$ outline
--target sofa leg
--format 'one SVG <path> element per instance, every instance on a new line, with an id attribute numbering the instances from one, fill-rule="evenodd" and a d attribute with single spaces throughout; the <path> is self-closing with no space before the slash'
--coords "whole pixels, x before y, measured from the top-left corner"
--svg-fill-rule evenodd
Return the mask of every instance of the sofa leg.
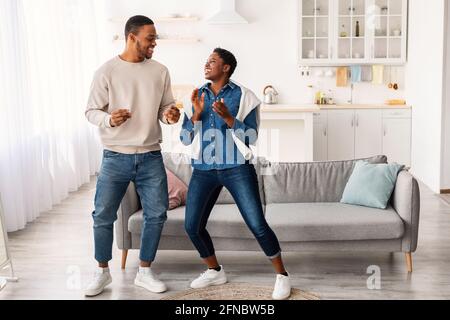
<path id="1" fill-rule="evenodd" d="M 122 252 L 121 268 L 122 269 L 124 270 L 125 269 L 127 257 L 128 251 L 127 249 L 123 249 Z"/>
<path id="2" fill-rule="evenodd" d="M 412 256 L 411 252 L 407 252 L 406 254 L 405 252 L 406 259 L 407 269 L 409 273 L 412 273 L 412 267 L 413 269 L 412 262 Z"/>

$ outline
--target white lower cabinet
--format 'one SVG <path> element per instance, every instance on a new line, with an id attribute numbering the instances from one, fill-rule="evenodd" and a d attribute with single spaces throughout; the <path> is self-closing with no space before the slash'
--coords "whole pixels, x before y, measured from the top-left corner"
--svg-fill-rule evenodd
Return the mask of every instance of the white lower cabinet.
<path id="1" fill-rule="evenodd" d="M 354 158 L 358 159 L 370 157 L 376 155 L 380 155 L 382 152 L 382 111 L 379 109 L 371 109 L 369 110 L 355 110 L 355 153 Z"/>
<path id="2" fill-rule="evenodd" d="M 347 160 L 352 159 L 365 158 L 377 155 L 386 155 L 389 162 L 396 162 L 409 166 L 411 161 L 411 110 L 407 109 L 388 110 L 382 109 L 334 109 L 332 110 L 323 110 L 319 113 L 314 113 L 314 161 L 335 160 Z"/>
<path id="3" fill-rule="evenodd" d="M 395 162 L 409 166 L 411 165 L 411 118 L 385 118 L 383 121 L 383 154 L 387 156 L 389 162 Z"/>
<path id="4" fill-rule="evenodd" d="M 314 113 L 314 131 L 313 135 L 314 139 L 313 144 L 313 157 L 314 161 L 326 161 L 328 158 L 327 141 L 328 137 L 327 118 L 327 111 L 323 112 L 318 112 Z"/>
<path id="5" fill-rule="evenodd" d="M 354 139 L 355 135 L 354 128 L 354 110 L 346 110 L 342 109 L 340 110 L 328 110 L 328 138 L 327 140 L 328 160 L 338 160 L 353 159 L 355 150 Z"/>

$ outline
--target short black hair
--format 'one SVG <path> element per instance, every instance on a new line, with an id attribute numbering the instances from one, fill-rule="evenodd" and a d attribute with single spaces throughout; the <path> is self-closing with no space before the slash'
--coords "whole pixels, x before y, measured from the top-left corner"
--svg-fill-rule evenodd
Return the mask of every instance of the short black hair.
<path id="1" fill-rule="evenodd" d="M 229 51 L 222 48 L 215 48 L 213 52 L 217 53 L 223 60 L 225 64 L 229 65 L 230 67 L 229 73 L 228 76 L 231 77 L 235 70 L 237 66 L 237 61 L 234 55 Z"/>
<path id="2" fill-rule="evenodd" d="M 129 34 L 132 33 L 136 35 L 138 34 L 140 28 L 145 25 L 154 25 L 154 22 L 149 18 L 145 16 L 140 15 L 136 15 L 128 19 L 125 26 L 125 39 L 127 40 Z"/>

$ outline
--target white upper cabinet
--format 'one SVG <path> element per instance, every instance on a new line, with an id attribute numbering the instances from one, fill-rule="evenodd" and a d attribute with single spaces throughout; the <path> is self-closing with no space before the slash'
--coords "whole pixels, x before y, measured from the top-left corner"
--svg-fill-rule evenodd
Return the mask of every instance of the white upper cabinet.
<path id="1" fill-rule="evenodd" d="M 370 34 L 371 40 L 371 45 L 370 49 L 371 55 L 370 59 L 378 63 L 387 64 L 403 64 L 406 62 L 407 52 L 407 18 L 408 0 L 371 0 L 371 3 L 367 10 L 370 21 L 371 30 Z"/>
<path id="2" fill-rule="evenodd" d="M 408 0 L 298 0 L 299 6 L 298 27 L 299 51 L 299 64 L 303 66 L 326 65 L 373 64 L 385 64 L 400 65 L 406 63 L 407 19 Z"/>
<path id="3" fill-rule="evenodd" d="M 369 38 L 366 26 L 366 12 L 368 4 L 368 0 L 338 0 L 332 2 L 336 5 L 334 11 L 338 13 L 334 20 L 336 35 L 334 38 L 334 46 L 337 50 L 334 59 L 343 63 L 364 63 L 368 57 L 368 40 Z"/>
<path id="4" fill-rule="evenodd" d="M 333 16 L 332 12 L 333 8 L 333 0 L 305 0 L 300 2 L 300 33 L 301 37 L 300 52 L 299 51 L 301 60 L 311 61 L 330 62 L 332 57 L 331 46 L 333 39 L 333 28 L 332 24 L 333 20 Z"/>

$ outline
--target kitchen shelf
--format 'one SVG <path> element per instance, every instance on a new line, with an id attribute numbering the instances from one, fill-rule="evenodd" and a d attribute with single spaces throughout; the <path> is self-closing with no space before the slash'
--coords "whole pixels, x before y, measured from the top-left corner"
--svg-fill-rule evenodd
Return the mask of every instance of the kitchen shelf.
<path id="1" fill-rule="evenodd" d="M 316 18 L 314 17 L 319 18 L 328 18 L 328 15 L 304 15 L 301 17 L 306 18 Z"/>
<path id="2" fill-rule="evenodd" d="M 378 15 L 376 14 L 372 16 L 377 17 L 402 17 L 402 15 L 396 14 L 382 15 Z"/>
<path id="3" fill-rule="evenodd" d="M 352 18 L 350 17 L 357 18 L 363 18 L 366 16 L 364 15 L 339 15 L 339 18 Z"/>
<path id="4" fill-rule="evenodd" d="M 199 38 L 190 38 L 186 37 L 188 38 L 168 38 L 158 39 L 156 40 L 158 44 L 165 43 L 197 43 L 201 41 Z M 115 41 L 123 41 L 125 40 L 124 36 L 122 36 L 114 35 L 112 40 Z"/>
<path id="5" fill-rule="evenodd" d="M 200 18 L 198 17 L 157 17 L 159 18 L 152 19 L 155 23 L 164 22 L 195 22 L 200 20 Z M 113 18 L 108 19 L 109 22 L 116 23 L 125 23 L 129 19 L 125 17 L 115 17 Z"/>
<path id="6" fill-rule="evenodd" d="M 155 22 L 195 22 L 200 20 L 199 17 L 162 17 L 156 19 Z"/>
<path id="7" fill-rule="evenodd" d="M 197 16 L 191 16 L 187 17 L 183 16 L 174 17 L 168 16 L 164 16 L 158 17 L 151 19 L 156 23 L 163 23 L 192 22 L 196 22 L 201 19 Z M 179 43 L 183 44 L 193 43 L 197 43 L 201 41 L 199 38 L 187 36 L 182 36 L 175 38 L 166 38 L 156 39 L 157 43 L 162 44 Z M 118 23 L 125 24 L 128 19 L 127 17 L 113 17 L 107 20 L 112 23 Z M 124 41 L 125 39 L 123 35 L 114 34 L 112 41 Z"/>
<path id="8" fill-rule="evenodd" d="M 168 38 L 166 39 L 162 39 L 156 40 L 160 43 L 197 43 L 201 41 L 199 38 Z"/>

